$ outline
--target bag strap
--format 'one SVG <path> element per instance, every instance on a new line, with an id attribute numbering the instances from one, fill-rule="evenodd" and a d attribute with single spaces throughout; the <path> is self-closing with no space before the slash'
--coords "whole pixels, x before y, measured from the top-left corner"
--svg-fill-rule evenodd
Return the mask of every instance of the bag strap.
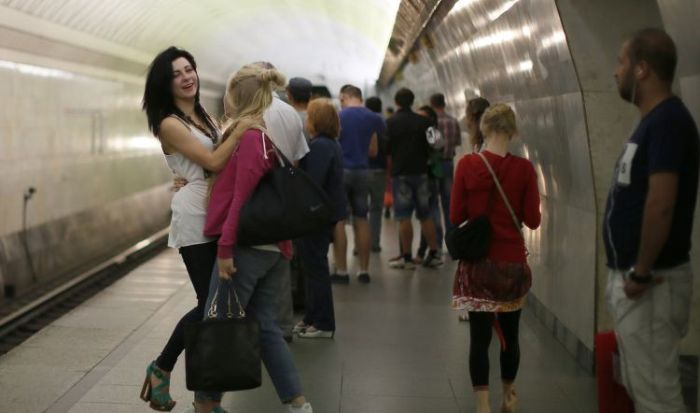
<path id="1" fill-rule="evenodd" d="M 270 142 L 277 156 L 281 166 L 293 166 L 293 164 L 274 143 L 270 137 Z M 268 159 L 267 155 L 266 142 L 265 144 L 266 138 L 265 140 L 266 130 L 261 130 L 262 135 L 263 155 L 265 159 Z M 268 136 L 269 138 L 269 133 Z"/>
<path id="2" fill-rule="evenodd" d="M 498 178 L 485 156 L 480 152 L 476 154 L 482 159 L 490 173 L 494 181 L 495 185 L 499 192 L 510 214 L 514 224 L 520 235 L 524 239 L 521 226 L 514 212 L 506 195 L 501 186 Z"/>
<path id="3" fill-rule="evenodd" d="M 234 298 L 239 307 L 238 318 L 245 318 L 246 314 L 232 285 L 230 285 L 230 280 L 225 282 L 229 283 L 228 291 L 227 304 L 228 310 L 226 314 L 227 319 L 233 318 L 234 316 L 231 306 L 231 291 L 233 291 Z M 207 312 L 207 318 L 212 319 L 218 318 L 218 297 L 219 291 L 221 287 L 224 282 L 222 280 L 218 280 L 218 285 L 214 295 L 211 302 L 209 310 Z"/>

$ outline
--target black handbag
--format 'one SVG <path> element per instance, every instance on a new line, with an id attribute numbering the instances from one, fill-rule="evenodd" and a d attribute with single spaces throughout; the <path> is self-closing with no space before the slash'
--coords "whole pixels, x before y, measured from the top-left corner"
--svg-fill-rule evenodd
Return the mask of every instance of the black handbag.
<path id="1" fill-rule="evenodd" d="M 230 282 L 220 281 L 204 321 L 185 324 L 186 388 L 195 391 L 213 391 L 220 392 L 252 389 L 261 386 L 261 365 L 259 335 L 260 329 L 258 321 L 253 317 L 245 313 Z M 225 314 L 219 314 L 219 293 L 223 284 L 227 284 L 227 309 Z M 238 305 L 239 311 L 234 314 L 231 305 L 231 291 Z"/>
<path id="2" fill-rule="evenodd" d="M 264 245 L 297 238 L 314 233 L 327 228 L 335 222 L 332 205 L 325 191 L 315 183 L 311 177 L 303 170 L 294 166 L 279 150 L 275 148 L 280 163 L 264 176 L 241 210 L 237 242 L 241 245 Z M 267 153 L 265 147 L 265 134 L 262 135 L 265 157 Z"/>
<path id="3" fill-rule="evenodd" d="M 485 213 L 450 229 L 445 236 L 446 245 L 452 258 L 465 261 L 477 261 L 486 257 L 490 247 L 492 231 L 489 215 L 493 202 L 493 188 L 492 188 L 487 209 Z M 498 178 L 488 161 L 481 152 L 476 154 L 482 159 L 489 171 L 493 179 L 495 188 L 498 190 L 508 209 L 515 225 L 522 237 L 521 226 L 510 204 L 506 195 L 501 186 Z"/>
<path id="4" fill-rule="evenodd" d="M 487 214 L 484 214 L 463 223 L 448 230 L 445 240 L 448 251 L 452 258 L 456 260 L 471 261 L 476 261 L 487 256 L 491 240 L 492 228 Z"/>

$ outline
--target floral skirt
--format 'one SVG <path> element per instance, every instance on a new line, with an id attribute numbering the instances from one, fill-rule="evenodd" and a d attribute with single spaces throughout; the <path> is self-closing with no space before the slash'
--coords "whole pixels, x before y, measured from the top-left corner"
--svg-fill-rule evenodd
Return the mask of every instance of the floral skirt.
<path id="1" fill-rule="evenodd" d="M 527 263 L 517 263 L 495 262 L 487 259 L 474 262 L 460 261 L 455 274 L 453 288 L 452 309 L 479 312 L 507 312 L 519 310 L 523 307 L 532 282 L 531 271 Z"/>

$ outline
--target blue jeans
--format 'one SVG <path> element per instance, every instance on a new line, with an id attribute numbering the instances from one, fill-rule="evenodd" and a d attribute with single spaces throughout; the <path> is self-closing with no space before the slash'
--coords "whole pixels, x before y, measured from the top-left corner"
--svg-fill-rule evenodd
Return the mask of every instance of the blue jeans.
<path id="1" fill-rule="evenodd" d="M 371 247 L 377 250 L 380 246 L 380 240 L 382 220 L 382 214 L 384 203 L 384 196 L 386 184 L 386 171 L 382 169 L 370 169 L 369 174 L 369 194 L 370 198 L 369 205 L 369 221 L 371 236 Z"/>
<path id="2" fill-rule="evenodd" d="M 260 339 L 261 357 L 281 401 L 288 402 L 302 394 L 301 381 L 287 344 L 283 338 L 282 332 L 277 322 L 280 289 L 285 277 L 289 279 L 289 262 L 278 252 L 267 251 L 246 247 L 237 247 L 234 256 L 234 265 L 238 270 L 232 277 L 232 283 L 241 304 L 247 313 L 255 315 L 260 323 Z M 209 307 L 220 282 L 218 275 L 218 265 L 214 265 L 205 312 Z M 222 392 L 195 392 L 195 399 L 202 401 L 206 400 L 221 401 Z M 218 308 L 226 308 L 226 295 L 220 295 Z"/>
<path id="3" fill-rule="evenodd" d="M 443 227 L 441 222 L 441 218 L 439 200 L 439 194 L 440 178 L 429 178 L 430 200 L 430 218 L 434 221 L 436 233 L 436 241 L 439 249 L 443 248 L 442 247 L 444 235 L 443 234 Z M 422 232 L 418 252 L 418 257 L 423 257 L 428 247 L 427 241 Z"/>
<path id="4" fill-rule="evenodd" d="M 299 250 L 306 281 L 306 314 L 303 320 L 305 324 L 312 325 L 320 330 L 329 331 L 335 331 L 334 309 L 328 260 L 329 242 L 333 229 L 332 227 L 325 231 L 298 239 Z"/>
<path id="5" fill-rule="evenodd" d="M 443 174 L 442 178 L 439 178 L 439 190 L 442 209 L 444 220 L 444 227 L 445 233 L 452 228 L 452 224 L 450 220 L 450 210 L 451 192 L 453 184 L 454 166 L 452 159 L 444 159 L 442 164 L 443 168 Z"/>

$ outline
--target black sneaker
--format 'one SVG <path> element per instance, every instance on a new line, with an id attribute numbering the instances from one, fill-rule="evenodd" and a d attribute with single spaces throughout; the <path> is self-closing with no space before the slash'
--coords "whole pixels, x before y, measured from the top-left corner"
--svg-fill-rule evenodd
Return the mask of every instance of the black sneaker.
<path id="1" fill-rule="evenodd" d="M 369 283 L 370 281 L 370 277 L 368 273 L 364 272 L 359 274 L 358 274 L 357 278 L 360 283 Z"/>
<path id="2" fill-rule="evenodd" d="M 443 263 L 443 262 L 439 255 L 441 254 L 437 252 L 429 252 L 422 264 L 425 267 L 432 268 L 436 268 L 444 264 Z"/>
<path id="3" fill-rule="evenodd" d="M 349 284 L 350 280 L 350 276 L 347 274 L 340 274 L 334 273 L 330 275 L 331 282 L 335 284 Z"/>

